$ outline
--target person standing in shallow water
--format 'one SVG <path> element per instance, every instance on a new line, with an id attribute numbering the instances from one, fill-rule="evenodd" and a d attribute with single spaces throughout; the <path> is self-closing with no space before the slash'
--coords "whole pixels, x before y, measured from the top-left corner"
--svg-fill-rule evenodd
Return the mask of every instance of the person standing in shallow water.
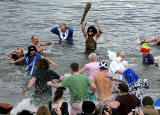
<path id="1" fill-rule="evenodd" d="M 98 39 L 103 32 L 103 31 L 98 21 L 98 20 L 95 19 L 94 22 L 97 26 L 99 30 L 97 33 L 97 29 L 93 26 L 88 27 L 87 32 L 85 30 L 85 26 L 84 21 L 82 21 L 81 26 L 82 31 L 84 36 L 86 40 L 85 42 L 86 48 L 85 53 L 87 54 L 91 54 L 89 53 L 95 52 L 95 51 L 97 47 L 97 45 Z"/>
<path id="2" fill-rule="evenodd" d="M 87 54 L 91 54 L 89 53 L 95 52 L 95 51 L 97 47 L 97 43 L 98 39 L 103 32 L 103 31 L 98 21 L 99 20 L 94 20 L 94 22 L 97 26 L 99 30 L 97 33 L 97 29 L 93 26 L 88 27 L 87 32 L 85 30 L 85 26 L 84 21 L 82 21 L 81 26 L 82 31 L 84 36 L 86 40 L 85 42 L 86 46 L 85 54 L 86 53 Z"/>
<path id="3" fill-rule="evenodd" d="M 57 73 L 52 70 L 49 69 L 49 61 L 46 59 L 42 58 L 37 62 L 36 69 L 36 70 L 32 78 L 28 84 L 26 88 L 23 89 L 21 93 L 24 94 L 35 84 L 35 92 L 33 96 L 35 98 L 35 102 L 37 100 L 41 100 L 43 103 L 43 101 L 46 102 L 50 99 L 51 99 L 52 95 L 52 87 L 47 85 L 47 83 L 50 81 L 54 81 L 52 80 L 57 79 L 61 81 L 64 79 L 57 74 Z"/>

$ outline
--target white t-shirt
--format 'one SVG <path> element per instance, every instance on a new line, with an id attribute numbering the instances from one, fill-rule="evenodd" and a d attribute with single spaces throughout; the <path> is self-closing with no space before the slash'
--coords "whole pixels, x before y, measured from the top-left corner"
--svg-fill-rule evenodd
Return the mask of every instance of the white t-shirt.
<path id="1" fill-rule="evenodd" d="M 124 76 L 115 72 L 118 70 L 124 71 L 126 69 L 122 63 L 120 62 L 116 62 L 118 61 L 114 60 L 110 63 L 109 72 L 110 73 L 114 74 L 116 79 L 118 79 L 122 80 L 123 77 Z"/>

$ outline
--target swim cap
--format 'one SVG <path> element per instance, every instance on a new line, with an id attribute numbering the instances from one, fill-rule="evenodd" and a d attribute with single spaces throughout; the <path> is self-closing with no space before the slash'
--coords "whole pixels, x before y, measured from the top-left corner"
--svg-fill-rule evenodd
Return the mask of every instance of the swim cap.
<path id="1" fill-rule="evenodd" d="M 143 43 L 142 48 L 141 47 L 140 52 L 149 52 L 150 50 L 150 49 L 146 43 Z"/>
<path id="2" fill-rule="evenodd" d="M 100 61 L 99 68 L 100 70 L 104 70 L 108 68 L 107 66 L 107 62 L 103 61 L 101 63 Z"/>

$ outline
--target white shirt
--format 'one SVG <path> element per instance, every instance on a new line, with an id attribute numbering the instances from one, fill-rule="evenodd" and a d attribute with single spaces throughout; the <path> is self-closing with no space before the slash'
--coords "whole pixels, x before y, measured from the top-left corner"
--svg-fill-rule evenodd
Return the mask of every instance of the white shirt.
<path id="1" fill-rule="evenodd" d="M 62 29 L 59 29 L 60 37 L 62 40 L 66 40 L 66 38 L 67 38 L 69 33 L 67 28 L 67 31 L 64 33 L 60 30 Z M 62 35 L 64 34 L 64 36 Z"/>
<path id="2" fill-rule="evenodd" d="M 116 79 L 118 79 L 122 80 L 123 77 L 124 76 L 115 72 L 118 70 L 124 71 L 126 69 L 122 63 L 123 62 L 118 62 L 115 60 L 114 60 L 110 63 L 109 72 L 110 73 L 114 74 Z"/>

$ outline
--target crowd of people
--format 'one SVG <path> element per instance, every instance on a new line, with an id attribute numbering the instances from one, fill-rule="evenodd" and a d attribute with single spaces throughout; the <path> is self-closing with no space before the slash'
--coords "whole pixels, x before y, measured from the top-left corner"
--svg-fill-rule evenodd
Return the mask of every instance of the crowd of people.
<path id="1" fill-rule="evenodd" d="M 116 56 L 109 65 L 106 61 L 97 62 L 98 55 L 94 53 L 97 47 L 98 39 L 103 32 L 98 20 L 94 20 L 94 23 L 98 26 L 98 30 L 93 26 L 88 27 L 87 32 L 85 29 L 86 25 L 83 20 L 81 24 L 81 27 L 85 40 L 86 47 L 85 52 L 88 56 L 90 61 L 87 65 L 86 63 L 83 68 L 79 69 L 79 64 L 75 62 L 70 64 L 70 71 L 71 75 L 66 78 L 65 79 L 54 71 L 49 68 L 50 64 L 57 67 L 59 65 L 47 58 L 42 55 L 43 51 L 47 49 L 40 46 L 46 46 L 57 43 L 53 41 L 47 42 L 40 42 L 38 36 L 34 35 L 31 38 L 31 44 L 26 52 L 22 47 L 9 52 L 5 55 L 14 59 L 8 62 L 11 64 L 19 65 L 26 64 L 26 72 L 31 78 L 26 88 L 22 89 L 21 93 L 24 94 L 35 84 L 35 89 L 33 97 L 33 103 L 42 105 L 35 111 L 24 110 L 17 113 L 17 115 L 33 115 L 36 111 L 36 115 L 136 115 L 134 114 L 143 115 L 159 115 L 159 111 L 154 108 L 153 103 L 153 99 L 149 96 L 143 96 L 143 88 L 147 89 L 150 87 L 151 81 L 147 79 L 141 79 L 137 74 L 132 68 L 126 68 L 125 53 L 121 51 L 117 52 Z M 65 41 L 71 43 L 73 42 L 73 29 L 65 24 L 62 24 L 57 27 L 51 28 L 51 32 L 58 35 L 60 43 Z M 142 46 L 140 50 L 143 55 L 143 64 L 148 66 L 149 65 L 154 65 L 157 67 L 159 67 L 158 63 L 150 53 L 150 49 L 146 43 L 153 41 L 159 41 L 159 37 L 154 38 L 156 39 L 151 40 L 139 41 Z M 13 106 L 6 103 L 0 103 L 0 113 L 9 114 Z M 63 93 L 67 87 L 68 88 L 70 97 L 70 103 L 71 107 L 69 109 L 69 104 L 63 100 Z M 52 87 L 57 88 L 54 94 L 54 98 L 52 95 Z M 86 71 L 90 74 L 86 75 L 88 76 L 81 74 Z"/>

